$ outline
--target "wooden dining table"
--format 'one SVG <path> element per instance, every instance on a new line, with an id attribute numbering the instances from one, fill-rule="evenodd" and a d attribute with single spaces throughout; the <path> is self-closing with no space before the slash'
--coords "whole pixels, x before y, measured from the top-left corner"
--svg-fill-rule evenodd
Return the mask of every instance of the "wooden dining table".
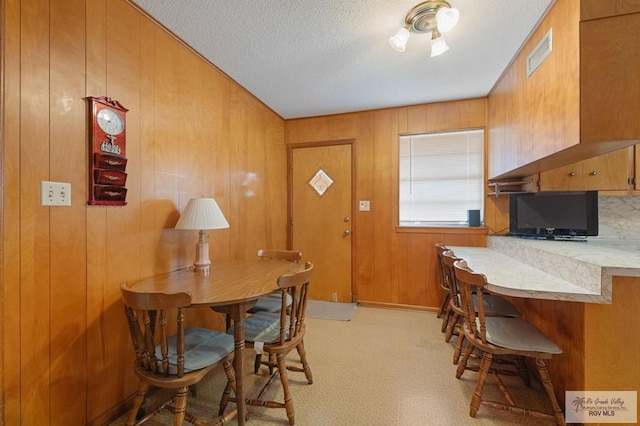
<path id="1" fill-rule="evenodd" d="M 185 291 L 191 294 L 193 307 L 210 307 L 216 311 L 229 315 L 233 322 L 234 336 L 234 366 L 236 377 L 237 420 L 239 425 L 244 425 L 246 416 L 246 406 L 244 388 L 243 354 L 245 345 L 244 320 L 246 313 L 256 302 L 258 298 L 278 290 L 277 280 L 281 275 L 294 273 L 303 269 L 303 265 L 289 261 L 261 259 L 257 260 L 241 260 L 212 263 L 209 273 L 195 272 L 190 268 L 183 269 L 147 278 L 131 284 L 131 288 L 137 291 L 160 292 L 172 293 Z"/>

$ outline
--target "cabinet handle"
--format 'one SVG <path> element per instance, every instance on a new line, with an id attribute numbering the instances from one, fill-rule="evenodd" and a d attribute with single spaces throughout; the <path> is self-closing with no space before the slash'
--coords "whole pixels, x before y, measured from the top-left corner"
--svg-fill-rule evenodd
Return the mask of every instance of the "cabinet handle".
<path id="1" fill-rule="evenodd" d="M 598 173 L 597 171 L 593 171 L 589 174 L 592 176 L 596 176 Z"/>
<path id="2" fill-rule="evenodd" d="M 567 175 L 570 177 L 574 177 L 575 176 L 575 172 L 571 172 Z"/>

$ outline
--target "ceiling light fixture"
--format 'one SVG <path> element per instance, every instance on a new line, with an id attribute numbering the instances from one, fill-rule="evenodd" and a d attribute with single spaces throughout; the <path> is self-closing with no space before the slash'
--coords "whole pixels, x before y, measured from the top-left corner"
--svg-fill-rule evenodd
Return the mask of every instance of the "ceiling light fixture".
<path id="1" fill-rule="evenodd" d="M 439 55 L 445 52 L 449 49 L 442 34 L 452 29 L 458 21 L 459 17 L 459 12 L 457 8 L 452 8 L 447 1 L 430 0 L 421 3 L 412 8 L 407 14 L 405 18 L 405 27 L 401 28 L 394 36 L 390 37 L 389 42 L 396 51 L 404 52 L 406 48 L 406 44 L 412 32 L 415 33 L 431 33 L 431 57 Z"/>

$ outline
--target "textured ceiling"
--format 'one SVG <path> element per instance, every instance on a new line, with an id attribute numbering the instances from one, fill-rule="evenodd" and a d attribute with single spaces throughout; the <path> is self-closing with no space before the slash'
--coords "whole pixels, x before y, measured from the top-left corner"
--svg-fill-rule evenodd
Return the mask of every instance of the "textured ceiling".
<path id="1" fill-rule="evenodd" d="M 444 36 L 451 50 L 435 58 L 430 57 L 430 34 L 413 34 L 404 53 L 395 52 L 389 45 L 388 39 L 403 25 L 405 14 L 420 1 L 412 0 L 131 0 L 268 106 L 285 119 L 313 116 L 486 96 L 553 0 L 449 0 L 452 6 L 460 9 L 460 20 L 457 26 Z"/>

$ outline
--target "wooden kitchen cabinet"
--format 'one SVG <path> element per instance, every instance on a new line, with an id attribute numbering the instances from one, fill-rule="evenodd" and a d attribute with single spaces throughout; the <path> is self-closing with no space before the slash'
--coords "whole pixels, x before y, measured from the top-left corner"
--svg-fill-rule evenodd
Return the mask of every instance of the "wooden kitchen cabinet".
<path id="1" fill-rule="evenodd" d="M 638 140 L 640 136 L 640 67 L 640 13 L 635 13 L 582 22 L 580 26 L 581 36 L 580 54 L 581 58 L 581 73 L 580 77 L 581 89 L 580 115 L 581 119 L 581 142 L 590 143 L 605 141 Z"/>
<path id="2" fill-rule="evenodd" d="M 595 19 L 619 15 L 631 13 L 640 12 L 640 0 L 581 0 L 581 20 L 586 20 Z"/>
<path id="3" fill-rule="evenodd" d="M 615 151 L 565 166 L 540 173 L 540 191 L 596 190 L 601 191 L 629 191 L 630 178 L 634 176 L 634 147 L 630 147 Z"/>

